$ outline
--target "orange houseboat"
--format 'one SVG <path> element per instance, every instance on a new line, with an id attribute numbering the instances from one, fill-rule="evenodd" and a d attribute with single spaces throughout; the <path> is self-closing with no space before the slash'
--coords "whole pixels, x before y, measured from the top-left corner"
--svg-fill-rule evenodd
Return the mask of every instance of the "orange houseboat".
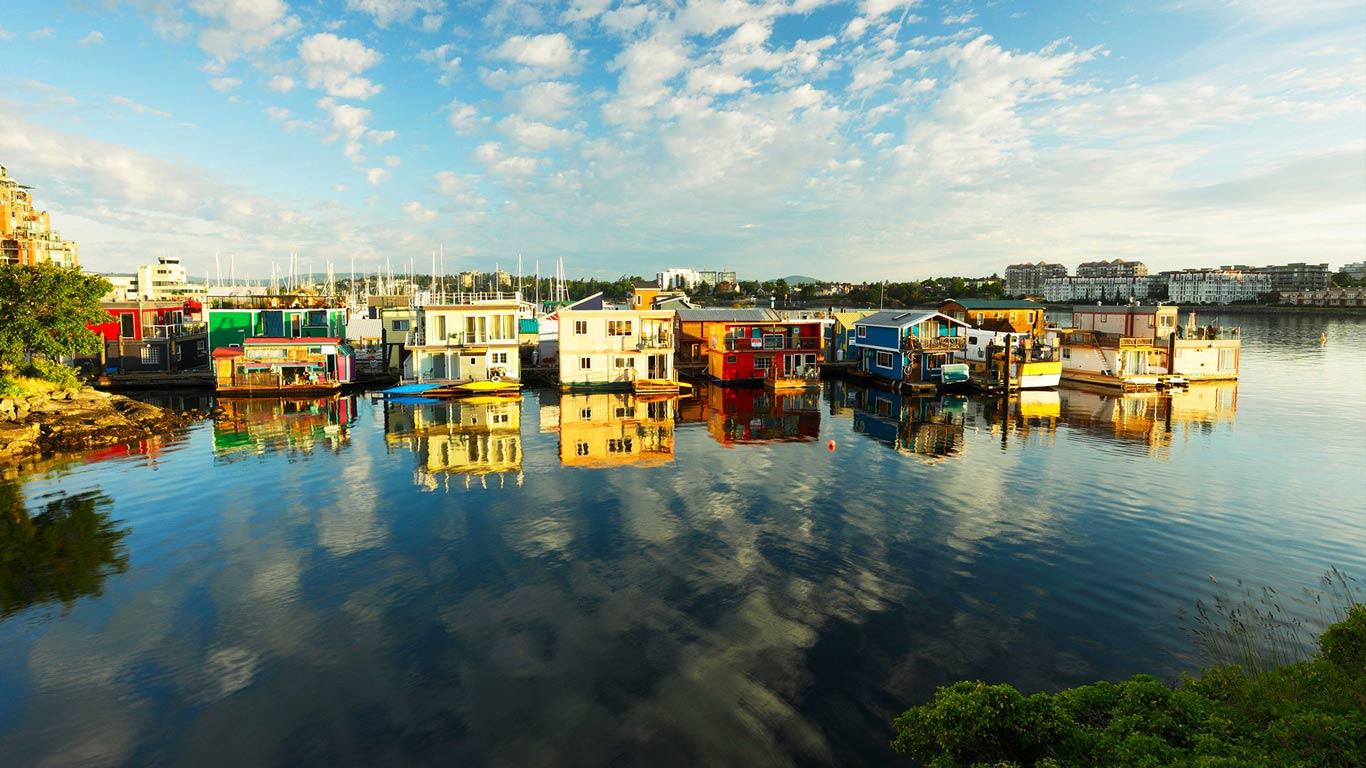
<path id="1" fill-rule="evenodd" d="M 221 395 L 238 395 L 328 394 L 337 391 L 354 379 L 354 351 L 341 338 L 246 338 L 241 347 L 226 347 L 215 349 L 212 354 L 216 388 Z"/>

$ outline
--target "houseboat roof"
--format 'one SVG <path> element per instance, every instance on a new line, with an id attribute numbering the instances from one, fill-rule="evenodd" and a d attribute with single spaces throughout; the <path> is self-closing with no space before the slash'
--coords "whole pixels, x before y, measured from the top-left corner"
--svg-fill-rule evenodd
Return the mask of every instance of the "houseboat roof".
<path id="1" fill-rule="evenodd" d="M 1043 305 L 1032 301 L 1020 299 L 954 299 L 950 298 L 940 303 L 941 307 L 949 303 L 955 303 L 969 310 L 978 309 L 1045 309 Z"/>
<path id="2" fill-rule="evenodd" d="M 240 356 L 244 354 L 243 349 L 239 347 L 220 347 L 212 350 L 211 357 L 215 359 L 223 359 Z"/>
<path id="3" fill-rule="evenodd" d="M 678 309 L 679 320 L 683 322 L 756 322 L 775 321 L 781 319 L 779 314 L 771 309 L 703 308 Z"/>
<path id="4" fill-rule="evenodd" d="M 252 337 L 244 339 L 244 344 L 249 345 L 307 345 L 330 344 L 339 344 L 345 341 L 338 337 L 298 337 L 294 338 L 272 337 Z"/>
<path id="5" fill-rule="evenodd" d="M 1149 314 L 1165 308 L 1170 309 L 1179 309 L 1174 305 L 1073 305 L 1073 313 L 1129 314 Z"/>
<path id="6" fill-rule="evenodd" d="M 856 325 L 869 325 L 885 327 L 900 328 L 916 324 L 935 317 L 939 317 L 958 325 L 966 326 L 966 324 L 934 310 L 884 310 L 860 319 L 855 322 Z"/>

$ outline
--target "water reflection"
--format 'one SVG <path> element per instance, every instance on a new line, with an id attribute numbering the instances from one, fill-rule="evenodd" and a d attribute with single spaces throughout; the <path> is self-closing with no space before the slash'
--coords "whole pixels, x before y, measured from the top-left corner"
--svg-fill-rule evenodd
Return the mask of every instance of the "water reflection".
<path id="1" fill-rule="evenodd" d="M 820 391 L 775 392 L 764 388 L 707 386 L 700 389 L 695 397 L 682 400 L 680 418 L 683 423 L 702 423 L 718 443 L 727 446 L 781 442 L 803 442 L 815 440 L 820 433 Z"/>
<path id="2" fill-rule="evenodd" d="M 385 403 L 384 408 L 385 439 L 388 446 L 406 448 L 418 456 L 418 465 L 414 472 L 414 484 L 427 490 L 449 489 L 452 478 L 460 480 L 467 489 L 477 483 L 482 487 L 503 487 L 509 478 L 519 485 L 523 484 L 521 422 L 522 399 L 503 397 L 481 397 L 422 404 Z"/>
<path id="3" fill-rule="evenodd" d="M 42 511 L 32 515 L 27 507 L 20 481 L 2 481 L 0 485 L 0 621 L 35 604 L 59 601 L 68 608 L 80 597 L 101 594 L 104 582 L 108 575 L 125 572 L 128 567 L 128 556 L 124 541 L 130 530 L 109 517 L 110 499 L 98 493 L 58 494 L 43 502 Z"/>
<path id="4" fill-rule="evenodd" d="M 223 413 L 214 420 L 214 448 L 217 459 L 231 461 L 250 455 L 258 456 L 280 450 L 305 455 L 320 446 L 337 453 L 349 441 L 351 424 L 355 421 L 355 396 L 334 395 L 327 397 L 296 399 L 264 398 L 222 398 L 217 401 Z"/>
<path id="5" fill-rule="evenodd" d="M 645 465 L 661 464 L 673 461 L 675 448 L 674 435 L 678 398 L 643 398 L 631 393 L 567 393 L 560 396 L 557 417 L 560 462 L 565 466 L 584 467 L 607 467 L 626 464 Z"/>
<path id="6" fill-rule="evenodd" d="M 1123 443 L 1142 446 L 1149 455 L 1158 458 L 1166 458 L 1174 436 L 1188 436 L 1193 433 L 1206 433 L 1221 425 L 1232 425 L 1237 417 L 1238 383 L 1197 383 L 1187 389 L 1158 392 L 1118 394 L 1071 388 L 1060 390 L 1061 422 L 1086 436 L 1107 438 Z"/>
<path id="7" fill-rule="evenodd" d="M 832 389 L 830 401 L 852 410 L 853 431 L 868 436 L 903 454 L 914 456 L 926 462 L 934 462 L 961 454 L 965 444 L 964 429 L 968 399 L 958 396 L 916 397 L 882 389 L 846 384 Z"/>

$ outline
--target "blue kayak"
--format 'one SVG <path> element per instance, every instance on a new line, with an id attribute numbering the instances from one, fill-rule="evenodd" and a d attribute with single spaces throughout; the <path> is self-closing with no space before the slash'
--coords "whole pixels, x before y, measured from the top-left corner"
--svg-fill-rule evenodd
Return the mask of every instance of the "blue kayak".
<path id="1" fill-rule="evenodd" d="M 415 383 L 396 386 L 382 391 L 379 394 L 386 397 L 412 395 L 420 395 L 433 389 L 439 388 L 443 385 L 432 383 Z"/>

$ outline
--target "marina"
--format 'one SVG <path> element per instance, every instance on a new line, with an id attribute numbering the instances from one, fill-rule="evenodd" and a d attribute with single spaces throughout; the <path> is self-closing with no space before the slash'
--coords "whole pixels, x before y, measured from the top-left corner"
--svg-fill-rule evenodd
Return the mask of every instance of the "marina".
<path id="1" fill-rule="evenodd" d="M 314 397 L 218 398 L 221 414 L 184 435 L 76 457 L 61 467 L 0 481 L 2 497 L 31 510 L 85 499 L 128 558 L 128 568 L 100 570 L 99 590 L 72 599 L 8 603 L 0 629 L 0 694 L 24 707 L 0 726 L 0 750 L 25 765 L 78 738 L 116 763 L 302 761 L 313 753 L 299 735 L 361 712 L 415 738 L 338 747 L 344 760 L 417 763 L 438 753 L 484 764 L 543 763 L 573 740 L 581 762 L 886 764 L 891 717 L 948 680 L 985 678 L 1041 690 L 1144 672 L 1174 677 L 1196 661 L 1178 615 L 1222 581 L 1250 575 L 1288 596 L 1312 586 L 1325 563 L 1366 568 L 1361 479 L 1352 462 L 1319 462 L 1319 445 L 1360 451 L 1366 322 L 1266 316 L 1210 316 L 1240 332 L 1246 351 L 1238 380 L 1135 393 L 1066 386 L 999 396 L 969 390 L 922 396 L 834 376 L 815 391 L 698 385 L 690 397 L 526 387 L 513 397 L 402 398 L 340 393 Z M 686 758 L 667 759 L 622 722 L 669 738 Z M 1313 624 L 1313 606 L 1287 600 L 1292 615 Z M 733 716 L 762 701 L 762 719 Z M 1294 382 L 1282 375 L 1288 365 L 1312 374 Z M 1344 405 L 1306 412 L 1305 399 Z M 123 739 L 87 741 L 117 728 Z"/>

